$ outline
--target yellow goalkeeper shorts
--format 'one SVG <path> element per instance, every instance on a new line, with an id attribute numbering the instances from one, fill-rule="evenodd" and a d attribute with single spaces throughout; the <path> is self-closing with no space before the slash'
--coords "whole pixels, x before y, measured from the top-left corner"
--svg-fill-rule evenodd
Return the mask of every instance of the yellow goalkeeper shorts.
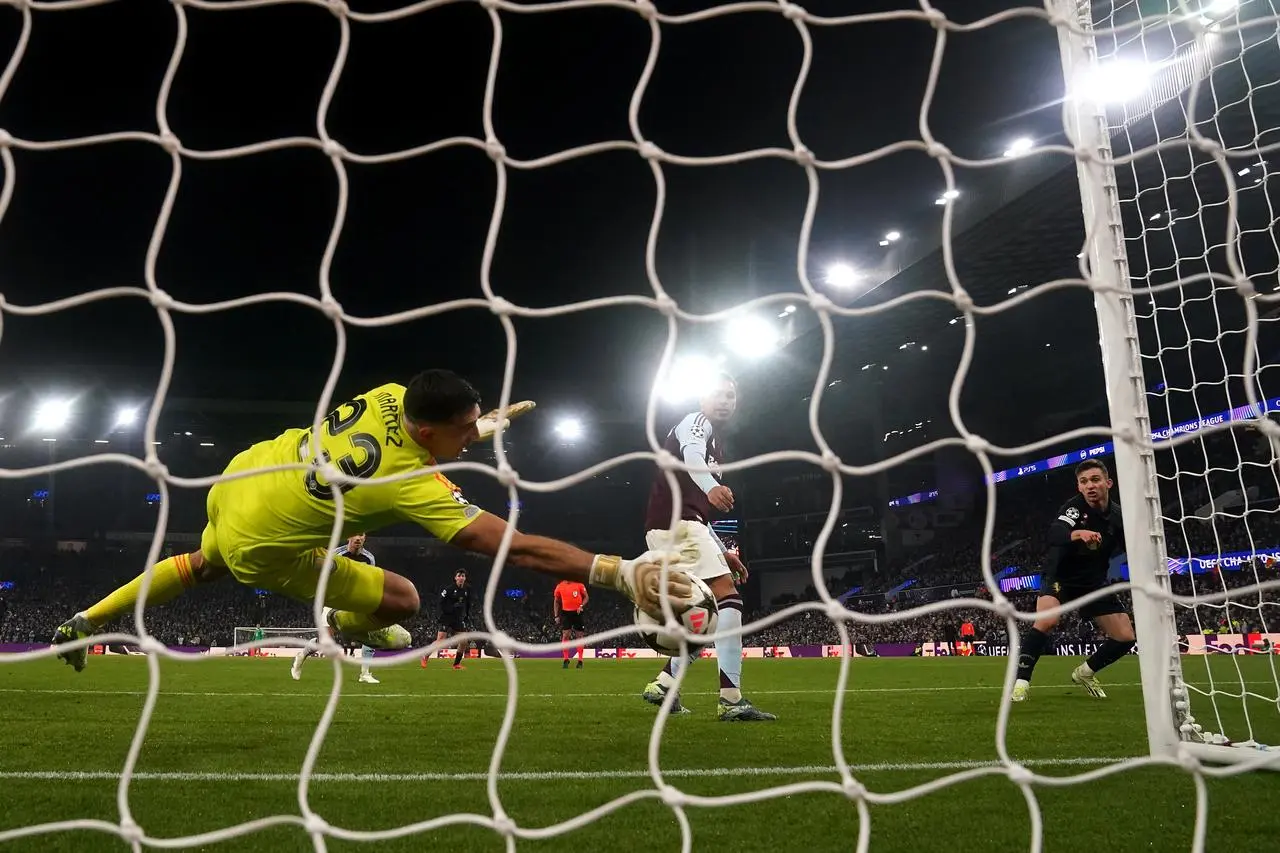
<path id="1" fill-rule="evenodd" d="M 308 602 L 315 600 L 326 549 L 314 546 L 314 537 L 302 537 L 281 527 L 281 519 L 263 508 L 270 505 L 270 475 L 217 482 L 210 490 L 207 500 L 208 523 L 202 534 L 200 548 L 207 561 L 226 567 L 238 582 Z M 335 555 L 323 602 L 326 606 L 363 614 L 374 613 L 381 605 L 386 575 L 382 569 L 341 555 Z M 275 464 L 274 460 L 264 457 L 267 449 L 258 445 L 238 455 L 227 467 L 226 473 Z"/>

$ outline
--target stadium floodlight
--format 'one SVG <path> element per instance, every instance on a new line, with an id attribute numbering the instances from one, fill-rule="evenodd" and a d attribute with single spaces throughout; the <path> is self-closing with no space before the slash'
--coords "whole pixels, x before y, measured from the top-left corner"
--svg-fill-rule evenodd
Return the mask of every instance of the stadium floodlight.
<path id="1" fill-rule="evenodd" d="M 845 289 L 854 286 L 860 279 L 858 272 L 849 264 L 842 262 L 836 262 L 827 267 L 825 274 L 826 283 L 838 288 Z"/>
<path id="2" fill-rule="evenodd" d="M 710 389 L 721 369 L 716 361 L 702 355 L 691 355 L 676 359 L 665 377 L 660 380 L 659 393 L 662 399 L 671 404 L 681 403 L 699 399 L 704 393 Z"/>
<path id="3" fill-rule="evenodd" d="M 556 435 L 562 439 L 569 441 L 577 440 L 583 436 L 584 432 L 584 426 L 580 419 L 573 417 L 566 417 L 561 419 L 556 423 L 554 428 Z"/>
<path id="4" fill-rule="evenodd" d="M 1157 66 L 1139 61 L 1119 60 L 1102 65 L 1088 67 L 1076 77 L 1071 95 L 1099 104 L 1119 104 L 1133 100 L 1146 92 Z"/>
<path id="5" fill-rule="evenodd" d="M 953 200 L 959 197 L 960 194 L 958 190 L 952 189 L 946 191 L 939 197 L 935 200 L 935 204 L 940 206 L 945 205 L 948 200 Z"/>
<path id="6" fill-rule="evenodd" d="M 900 232 L 896 230 L 892 230 L 885 234 L 884 239 L 890 243 L 898 241 L 902 236 Z"/>
<path id="7" fill-rule="evenodd" d="M 776 350 L 780 342 L 780 331 L 771 321 L 757 315 L 741 315 L 730 320 L 725 329 L 724 342 L 729 349 L 737 355 L 748 358 L 759 358 L 767 355 Z"/>
<path id="8" fill-rule="evenodd" d="M 1238 0 L 1212 0 L 1201 9 L 1202 14 L 1210 16 L 1223 16 L 1231 13 L 1238 7 Z"/>
<path id="9" fill-rule="evenodd" d="M 137 407 L 126 407 L 117 408 L 114 427 L 118 429 L 132 426 L 137 422 L 138 416 L 138 411 Z"/>
<path id="10" fill-rule="evenodd" d="M 32 425 L 32 430 L 45 432 L 62 430 L 70 423 L 72 411 L 72 401 L 68 399 L 50 399 L 41 402 L 36 407 L 33 418 Z"/>
<path id="11" fill-rule="evenodd" d="M 1026 137 L 1021 137 L 1012 141 L 1009 146 L 1004 152 L 1003 157 L 1015 157 L 1026 153 L 1032 149 L 1034 145 L 1034 141 Z"/>
<path id="12" fill-rule="evenodd" d="M 796 309 L 796 305 L 788 304 L 784 308 L 778 315 L 779 318 L 785 318 L 795 313 Z"/>

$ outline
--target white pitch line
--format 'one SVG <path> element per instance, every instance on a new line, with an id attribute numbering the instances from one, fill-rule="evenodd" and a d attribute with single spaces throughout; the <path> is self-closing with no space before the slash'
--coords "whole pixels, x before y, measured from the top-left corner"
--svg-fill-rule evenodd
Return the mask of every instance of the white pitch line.
<path id="1" fill-rule="evenodd" d="M 380 693 L 360 691 L 342 694 L 343 699 L 426 699 L 430 698 L 451 699 L 507 699 L 507 692 L 467 693 L 404 692 Z M 159 692 L 161 696 L 252 698 L 327 698 L 329 693 L 293 692 L 204 691 L 175 691 L 162 688 Z M 998 691 L 1004 688 L 1002 684 L 988 685 L 847 688 L 846 694 L 861 694 L 928 693 L 966 691 Z M 39 694 L 146 696 L 147 690 L 104 690 L 85 688 L 0 688 L 0 693 Z M 543 699 L 570 698 L 611 698 L 639 696 L 639 692 L 598 692 L 530 693 L 520 692 L 520 698 Z M 751 695 L 834 695 L 834 688 L 822 689 L 811 688 L 786 690 L 751 690 Z M 1106 682 L 1106 688 L 1136 688 L 1141 686 L 1140 682 L 1124 683 Z M 717 690 L 682 690 L 682 695 L 719 695 Z M 1245 684 L 1272 684 L 1267 680 L 1239 682 Z M 1207 683 L 1186 682 L 1191 686 L 1208 687 Z"/>
<path id="2" fill-rule="evenodd" d="M 738 767 L 663 769 L 664 778 L 711 778 L 753 776 L 783 776 L 836 774 L 840 771 L 833 765 L 802 765 L 777 767 Z M 312 782 L 373 783 L 390 782 L 447 782 L 484 781 L 489 778 L 487 773 L 418 772 L 414 773 L 313 773 L 309 778 Z M 298 773 L 213 772 L 134 772 L 130 779 L 134 781 L 188 782 L 296 782 L 300 778 Z M 525 781 L 650 779 L 649 770 L 601 770 L 597 771 L 508 771 L 499 773 L 499 781 Z M 998 761 L 957 760 L 941 762 L 909 762 L 850 765 L 853 772 L 892 772 L 938 770 L 964 770 L 1002 766 Z M 121 778 L 119 771 L 50 771 L 0 771 L 0 779 L 38 781 L 113 781 Z M 1031 759 L 1020 763 L 1025 766 L 1057 767 L 1107 765 L 1127 760 L 1136 756 L 1113 756 L 1046 759 Z"/>

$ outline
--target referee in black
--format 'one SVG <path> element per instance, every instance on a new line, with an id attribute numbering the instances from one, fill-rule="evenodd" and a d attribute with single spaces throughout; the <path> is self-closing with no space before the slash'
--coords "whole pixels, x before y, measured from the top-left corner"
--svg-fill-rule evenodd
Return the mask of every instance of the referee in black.
<path id="1" fill-rule="evenodd" d="M 1050 527 L 1048 565 L 1044 575 L 1043 592 L 1037 599 L 1036 611 L 1041 613 L 1106 587 L 1111 556 L 1125 548 L 1121 508 L 1111 496 L 1113 484 L 1106 466 L 1099 460 L 1086 460 L 1076 465 L 1075 472 L 1078 493 L 1064 505 Z M 1093 600 L 1079 608 L 1080 617 L 1091 619 L 1107 639 L 1087 661 L 1072 672 L 1071 679 L 1097 698 L 1107 698 L 1095 675 L 1128 653 L 1136 643 L 1133 625 L 1118 597 L 1112 593 Z M 1039 617 L 1023 635 L 1016 679 L 1011 700 L 1017 702 L 1026 699 L 1035 664 L 1046 648 L 1059 616 Z"/>
<path id="2" fill-rule="evenodd" d="M 455 634 L 465 632 L 467 624 L 470 620 L 470 611 L 471 605 L 470 588 L 467 584 L 467 572 L 460 568 L 455 574 L 453 584 L 442 589 L 440 595 L 440 621 L 436 638 L 437 642 Z M 468 643 L 459 643 L 452 668 L 459 670 L 463 668 L 462 661 L 467 651 Z M 427 659 L 423 658 L 424 667 Z"/>

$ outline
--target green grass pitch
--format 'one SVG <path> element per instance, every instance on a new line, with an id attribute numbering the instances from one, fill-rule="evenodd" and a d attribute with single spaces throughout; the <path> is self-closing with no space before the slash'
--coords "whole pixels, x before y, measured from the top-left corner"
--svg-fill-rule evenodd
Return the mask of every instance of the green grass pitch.
<path id="1" fill-rule="evenodd" d="M 290 680 L 288 658 L 161 662 L 161 692 L 129 792 L 132 814 L 149 836 L 162 839 L 207 832 L 274 815 L 299 815 L 297 775 L 333 682 L 332 663 L 313 659 L 300 682 Z M 436 660 L 426 671 L 414 666 L 378 669 L 381 685 L 358 685 L 350 669 L 308 793 L 311 806 L 329 824 L 347 830 L 383 831 L 450 815 L 493 815 L 485 781 L 507 696 L 507 676 L 500 661 L 484 660 L 457 672 Z M 148 663 L 141 657 L 94 657 L 79 676 L 54 659 L 0 666 L 0 830 L 72 818 L 118 822 L 117 781 L 142 706 Z M 573 818 L 629 793 L 655 790 L 647 771 L 647 750 L 656 711 L 637 696 L 656 668 L 655 661 L 588 661 L 584 670 L 562 670 L 559 661 L 518 661 L 519 703 L 496 790 L 504 810 L 523 829 L 542 829 Z M 1005 659 L 853 659 L 842 718 L 844 755 L 871 792 L 892 793 L 995 762 L 997 712 Z M 751 660 L 744 666 L 748 696 L 781 718 L 775 723 L 729 724 L 715 720 L 714 667 L 703 661 L 690 673 L 684 701 L 695 713 L 668 721 L 659 759 L 667 781 L 692 796 L 714 797 L 803 782 L 838 782 L 831 745 L 833 699 L 839 663 L 833 660 Z M 1047 657 L 1040 662 L 1030 701 L 1012 709 L 1007 743 L 1012 755 L 1039 774 L 1064 778 L 1146 752 L 1136 660 L 1128 658 L 1104 673 L 1110 699 L 1095 701 L 1067 681 L 1074 659 Z M 1047 853 L 1191 850 L 1195 808 L 1193 777 L 1173 767 L 1143 767 L 1080 784 L 1035 786 Z M 1026 851 L 1033 824 L 1024 793 L 1002 775 L 979 775 L 903 801 L 869 806 L 872 851 Z M 860 825 L 856 805 L 840 792 L 811 790 L 744 804 L 686 806 L 695 849 L 780 852 L 854 850 Z M 1208 851 L 1274 850 L 1280 835 L 1280 772 L 1208 779 Z M 644 797 L 560 835 L 516 840 L 516 850 L 630 851 L 680 850 L 678 819 L 657 797 Z M 330 851 L 503 851 L 505 840 L 484 826 L 453 824 L 415 835 L 364 842 L 327 837 Z M 85 829 L 23 836 L 0 845 L 0 852 L 128 850 L 116 836 Z M 315 849 L 296 821 L 197 849 L 280 853 Z M 1241 672 L 1250 690 L 1273 697 L 1275 688 L 1268 659 L 1214 659 L 1218 686 L 1239 691 Z M 1257 698 L 1247 708 L 1258 736 L 1280 743 L 1280 716 L 1274 703 Z M 1244 727 L 1241 699 L 1219 700 L 1236 733 Z M 1189 680 L 1206 683 L 1205 660 L 1185 660 Z M 1207 700 L 1200 699 L 1194 710 L 1208 724 Z"/>

